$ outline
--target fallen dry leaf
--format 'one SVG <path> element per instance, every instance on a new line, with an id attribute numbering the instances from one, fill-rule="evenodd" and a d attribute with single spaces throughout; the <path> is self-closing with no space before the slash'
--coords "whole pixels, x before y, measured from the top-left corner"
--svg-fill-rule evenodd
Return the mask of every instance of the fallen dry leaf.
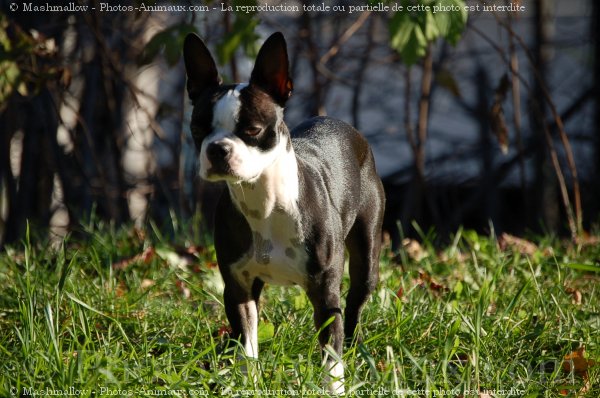
<path id="1" fill-rule="evenodd" d="M 115 293 L 117 297 L 121 297 L 125 296 L 128 290 L 124 282 L 120 282 L 115 291 Z"/>
<path id="2" fill-rule="evenodd" d="M 390 233 L 387 231 L 383 231 L 382 238 L 382 247 L 383 249 L 387 249 L 391 248 L 392 244 L 392 241 Z"/>
<path id="3" fill-rule="evenodd" d="M 588 369 L 596 364 L 595 360 L 585 358 L 585 347 L 583 346 L 565 356 L 562 366 L 564 371 L 568 373 L 572 372 L 585 378 L 587 378 L 587 373 Z"/>
<path id="4" fill-rule="evenodd" d="M 146 311 L 142 310 L 138 310 L 140 311 L 133 311 L 131 314 L 131 316 L 139 320 L 143 320 L 146 316 L 147 315 Z"/>
<path id="5" fill-rule="evenodd" d="M 461 251 L 457 251 L 451 256 L 446 252 L 441 252 L 438 256 L 439 260 L 442 262 L 446 263 L 451 261 L 454 260 L 461 264 L 463 264 L 467 261 L 471 259 L 471 255 L 466 253 L 462 253 Z"/>
<path id="6" fill-rule="evenodd" d="M 400 299 L 402 299 L 404 294 L 404 291 L 402 287 L 401 287 L 397 290 L 396 295 L 396 297 Z"/>
<path id="7" fill-rule="evenodd" d="M 414 282 L 418 285 L 429 288 L 432 292 L 439 293 L 448 290 L 448 288 L 434 280 L 427 272 L 420 270 L 419 273 L 419 278 Z"/>
<path id="8" fill-rule="evenodd" d="M 419 242 L 413 239 L 405 238 L 402 242 L 402 247 L 407 253 L 410 258 L 415 261 L 419 261 L 427 256 L 426 250 L 424 250 Z"/>
<path id="9" fill-rule="evenodd" d="M 185 282 L 181 280 L 176 281 L 176 285 L 179 291 L 183 297 L 185 299 L 189 299 L 191 296 L 191 291 L 187 286 Z"/>
<path id="10" fill-rule="evenodd" d="M 117 262 L 112 265 L 113 270 L 123 270 L 136 263 L 148 264 L 154 259 L 156 255 L 156 251 L 154 247 L 150 246 L 141 253 L 132 257 Z"/>
<path id="11" fill-rule="evenodd" d="M 530 241 L 505 233 L 503 233 L 499 238 L 498 242 L 502 251 L 510 250 L 515 250 L 521 254 L 527 255 L 531 255 L 535 254 L 538 250 L 538 246 Z"/>
<path id="12" fill-rule="evenodd" d="M 596 236 L 592 235 L 588 232 L 584 231 L 582 235 L 581 235 L 576 238 L 576 242 L 578 245 L 585 246 L 595 246 L 599 244 L 600 244 L 600 236 Z"/>
<path id="13" fill-rule="evenodd" d="M 185 252 L 189 254 L 200 255 L 204 255 L 208 252 L 207 251 L 206 247 L 197 245 L 192 245 L 183 249 L 178 249 L 178 251 Z"/>
<path id="14" fill-rule="evenodd" d="M 588 392 L 591 388 L 591 383 L 589 379 L 589 377 L 587 374 L 583 377 L 584 381 L 584 385 L 579 391 L 579 395 L 582 396 Z"/>
<path id="15" fill-rule="evenodd" d="M 221 325 L 217 332 L 218 337 L 227 337 L 232 334 L 232 330 L 231 327 L 225 325 Z"/>
<path id="16" fill-rule="evenodd" d="M 140 286 L 142 289 L 146 289 L 155 285 L 155 281 L 148 279 L 143 279 L 141 283 L 140 282 Z"/>
<path id="17" fill-rule="evenodd" d="M 570 287 L 566 287 L 565 290 L 566 293 L 571 295 L 572 297 L 572 303 L 576 305 L 581 305 L 582 303 L 582 292 L 577 289 L 575 289 Z"/>

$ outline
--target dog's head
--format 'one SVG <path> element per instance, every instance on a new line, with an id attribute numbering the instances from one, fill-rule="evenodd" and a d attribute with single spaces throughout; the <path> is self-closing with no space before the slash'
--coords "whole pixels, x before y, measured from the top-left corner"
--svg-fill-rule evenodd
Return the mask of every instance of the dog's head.
<path id="1" fill-rule="evenodd" d="M 289 65 L 285 40 L 281 33 L 274 33 L 261 47 L 254 66 L 249 83 L 233 85 L 222 85 L 215 62 L 206 46 L 196 34 L 189 34 L 185 39 L 183 52 L 187 77 L 187 90 L 194 107 L 191 122 L 191 132 L 196 145 L 200 152 L 200 177 L 211 181 L 224 180 L 232 182 L 252 182 L 259 178 L 265 169 L 274 162 L 280 151 L 290 149 L 289 133 L 283 121 L 283 108 L 292 91 L 292 81 L 289 75 Z"/>

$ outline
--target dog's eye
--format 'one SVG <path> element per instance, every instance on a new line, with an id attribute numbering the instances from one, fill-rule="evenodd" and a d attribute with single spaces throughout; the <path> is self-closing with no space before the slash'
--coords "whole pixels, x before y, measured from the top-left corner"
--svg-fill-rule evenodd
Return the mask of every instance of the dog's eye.
<path id="1" fill-rule="evenodd" d="M 253 137 L 259 135 L 262 130 L 262 128 L 258 126 L 253 126 L 251 127 L 250 127 L 245 130 L 245 134 Z"/>

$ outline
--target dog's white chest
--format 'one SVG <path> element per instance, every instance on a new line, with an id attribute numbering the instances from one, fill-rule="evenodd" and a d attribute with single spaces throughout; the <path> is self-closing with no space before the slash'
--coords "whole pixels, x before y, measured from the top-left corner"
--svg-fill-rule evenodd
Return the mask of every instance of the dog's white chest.
<path id="1" fill-rule="evenodd" d="M 307 275 L 306 269 L 307 255 L 301 235 L 299 231 L 299 227 L 293 218 L 277 210 L 266 220 L 248 220 L 252 230 L 252 244 L 249 252 L 232 267 L 235 277 L 242 286 L 249 288 L 256 277 L 267 283 L 278 285 L 299 285 L 305 287 Z"/>

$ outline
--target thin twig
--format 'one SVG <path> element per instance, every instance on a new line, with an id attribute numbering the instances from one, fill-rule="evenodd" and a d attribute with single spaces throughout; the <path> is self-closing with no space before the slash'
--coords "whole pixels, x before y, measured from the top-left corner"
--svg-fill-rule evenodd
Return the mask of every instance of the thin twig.
<path id="1" fill-rule="evenodd" d="M 404 105 L 405 109 L 404 122 L 407 138 L 412 151 L 415 157 L 417 156 L 417 146 L 411 119 L 411 111 L 410 107 L 412 94 L 411 73 L 411 66 L 407 66 L 405 73 L 405 80 Z"/>
<path id="2" fill-rule="evenodd" d="M 582 231 L 582 207 L 581 202 L 580 187 L 577 169 L 572 149 L 560 115 L 550 95 L 544 80 L 539 71 L 535 66 L 535 61 L 527 45 L 521 37 L 515 33 L 511 26 L 506 24 L 500 17 L 494 14 L 497 21 L 510 35 L 511 37 L 515 38 L 524 51 L 532 67 L 532 71 L 539 84 L 543 96 L 549 106 L 555 122 L 563 147 L 564 147 L 568 165 L 573 181 L 573 189 L 577 230 L 577 234 Z"/>
<path id="3" fill-rule="evenodd" d="M 319 61 L 321 64 L 325 64 L 334 56 L 338 53 L 342 45 L 352 37 L 360 28 L 365 22 L 368 18 L 371 13 L 370 11 L 364 11 L 359 17 L 340 37 L 334 45 L 321 57 Z"/>
<path id="4" fill-rule="evenodd" d="M 510 59 L 511 81 L 512 89 L 513 111 L 513 121 L 515 126 L 516 142 L 517 148 L 519 153 L 522 153 L 523 148 L 522 133 L 521 104 L 519 79 L 516 74 L 519 70 L 519 62 L 518 57 L 512 36 L 509 36 L 509 51 Z M 524 193 L 526 183 L 525 178 L 525 161 L 523 157 L 519 157 L 519 168 L 521 189 Z M 509 12 L 508 17 L 509 23 L 512 23 L 512 17 Z"/>
<path id="5" fill-rule="evenodd" d="M 569 220 L 569 225 L 575 225 L 576 229 L 570 232 L 577 237 L 582 229 L 582 213 L 580 191 L 578 176 L 576 167 L 573 159 L 572 150 L 567 137 L 562 120 L 544 83 L 535 67 L 535 63 L 525 44 L 520 37 L 513 32 L 509 32 L 519 43 L 525 51 L 532 66 L 533 72 L 540 85 L 544 99 L 549 105 L 564 148 L 567 155 L 567 161 L 572 176 L 575 206 L 576 221 Z M 505 56 L 504 51 L 483 32 L 474 26 L 470 28 L 491 45 L 498 53 L 502 61 L 510 68 L 510 60 Z M 524 77 L 518 71 L 510 70 L 518 78 L 526 89 L 530 92 L 533 91 Z M 567 218 L 571 214 L 573 214 L 572 209 L 565 209 L 567 213 Z"/>

